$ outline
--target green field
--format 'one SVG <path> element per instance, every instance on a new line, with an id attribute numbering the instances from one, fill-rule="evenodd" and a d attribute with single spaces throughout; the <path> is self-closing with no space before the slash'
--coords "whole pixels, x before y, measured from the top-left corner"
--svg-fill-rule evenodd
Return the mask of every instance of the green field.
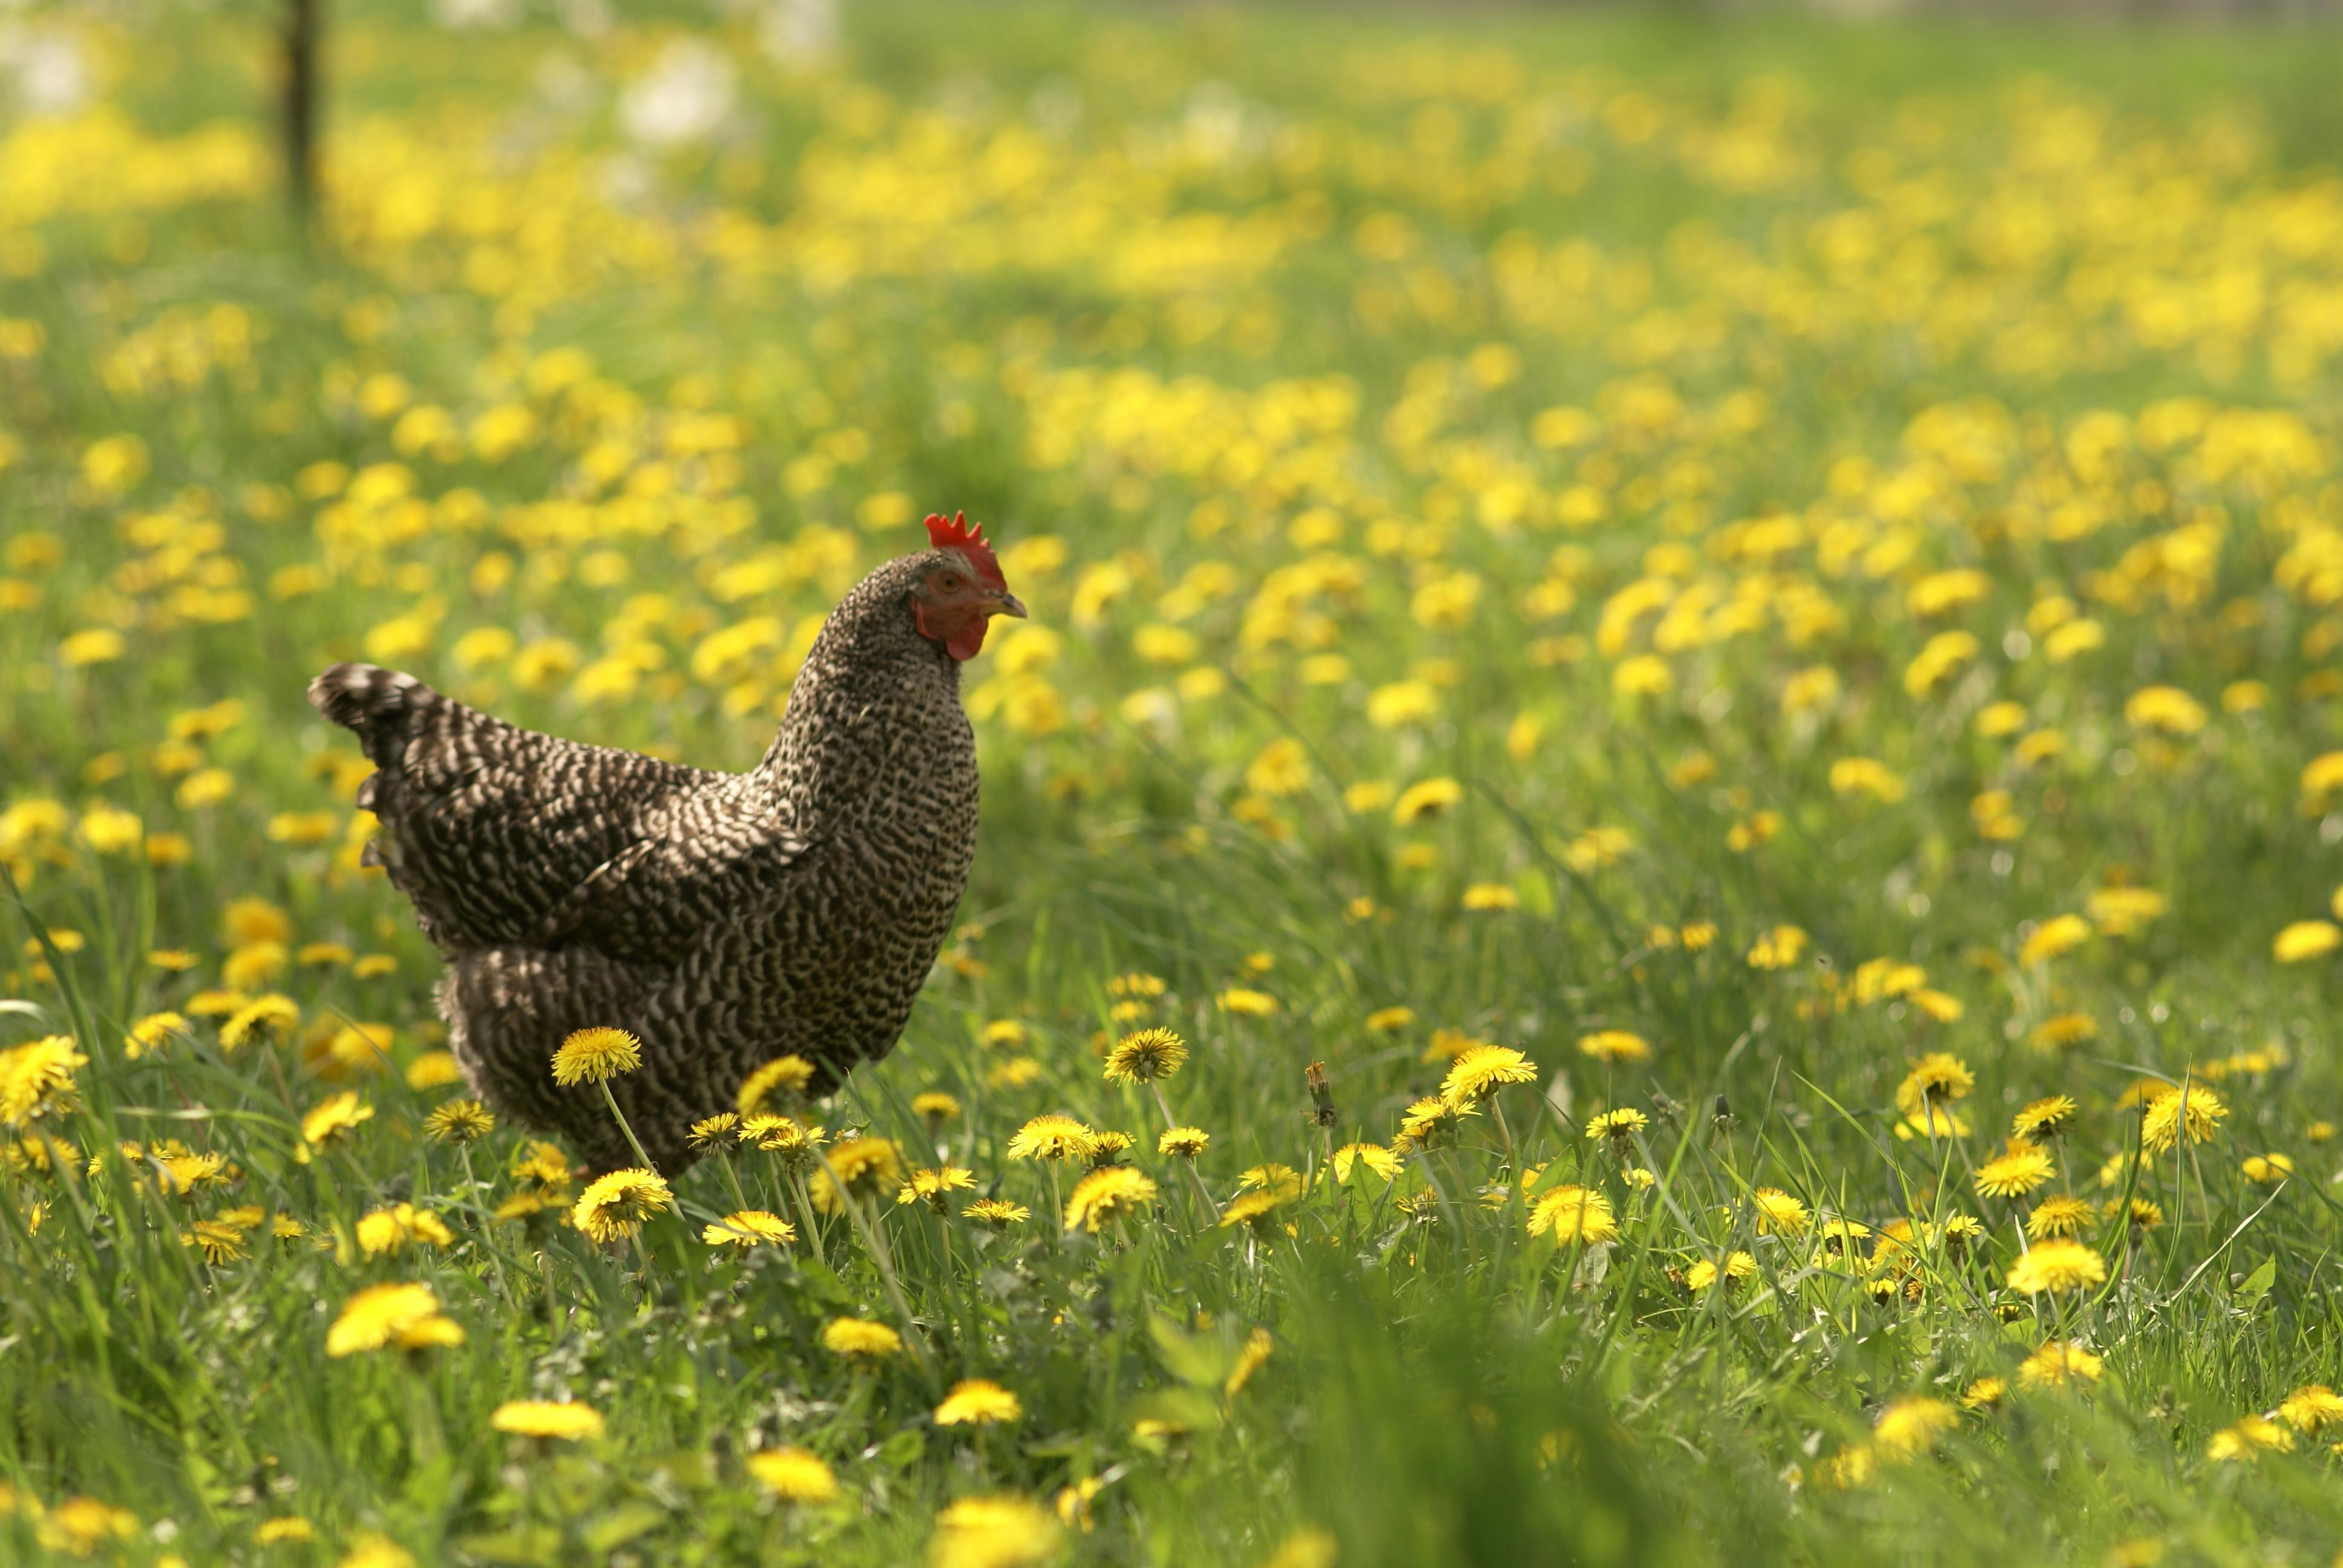
<path id="1" fill-rule="evenodd" d="M 514 25 L 453 32 L 387 0 L 332 5 L 318 214 L 287 217 L 263 5 L 0 11 L 0 1560 L 181 1563 L 909 1564 L 2328 1563 L 2343 1546 L 2343 1091 L 2335 1042 L 2343 900 L 2343 34 L 1735 15 L 859 5 L 829 55 L 793 51 L 759 8 L 518 6 Z M 735 769 L 761 753 L 821 617 L 860 576 L 965 508 L 1031 608 L 965 671 L 984 772 L 983 834 L 959 927 L 897 1051 L 754 1141 L 725 1134 L 630 1238 L 590 1239 L 567 1153 L 471 1118 L 431 1000 L 439 960 L 362 850 L 364 759 L 301 696 L 326 663 L 372 658 L 529 727 Z M 1141 1029 L 1173 1030 L 1187 1054 L 1154 1083 L 1111 1081 L 1108 1053 Z"/>

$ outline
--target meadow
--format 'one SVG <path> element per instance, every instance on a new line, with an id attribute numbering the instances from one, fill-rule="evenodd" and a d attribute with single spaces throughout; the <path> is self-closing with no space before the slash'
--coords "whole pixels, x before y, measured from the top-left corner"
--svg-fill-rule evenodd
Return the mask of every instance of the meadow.
<path id="1" fill-rule="evenodd" d="M 608 1564 L 2321 1563 L 2343 1560 L 2343 1095 L 2334 1043 L 2343 930 L 2343 211 L 2330 29 L 2132 31 L 1753 16 L 856 6 L 827 48 L 794 7 L 447 6 L 333 6 L 321 198 L 307 226 L 282 200 L 265 7 L 0 11 L 0 1558 L 144 1564 Z M 897 1051 L 820 1103 L 760 1072 L 694 1170 L 623 1209 L 587 1199 L 568 1154 L 472 1101 L 432 1010 L 437 957 L 363 850 L 365 759 L 301 695 L 327 662 L 375 659 L 528 726 L 718 767 L 756 760 L 827 608 L 938 511 L 967 510 L 1032 610 L 967 668 L 984 824 L 961 920 Z"/>

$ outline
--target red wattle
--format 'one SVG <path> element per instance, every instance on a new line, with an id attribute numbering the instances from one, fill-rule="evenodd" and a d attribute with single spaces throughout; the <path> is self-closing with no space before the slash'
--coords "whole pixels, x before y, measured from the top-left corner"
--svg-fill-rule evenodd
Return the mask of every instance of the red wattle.
<path id="1" fill-rule="evenodd" d="M 957 660 L 964 662 L 975 657 L 981 648 L 989 624 L 987 618 L 980 617 L 944 642 L 948 652 Z"/>

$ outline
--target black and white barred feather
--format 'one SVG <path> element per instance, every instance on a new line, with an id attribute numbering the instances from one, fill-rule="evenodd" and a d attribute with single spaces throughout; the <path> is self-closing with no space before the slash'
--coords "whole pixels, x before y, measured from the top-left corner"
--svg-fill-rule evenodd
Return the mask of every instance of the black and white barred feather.
<path id="1" fill-rule="evenodd" d="M 309 685 L 311 704 L 358 735 L 376 769 L 357 797 L 380 821 L 369 856 L 412 902 L 422 928 L 447 956 L 437 1000 L 458 1059 L 475 1090 L 508 1118 L 558 1136 L 597 1169 L 633 1162 L 597 1091 L 553 1085 L 549 1059 L 568 1032 L 614 1024 L 642 1038 L 644 1064 L 610 1085 L 647 1151 L 668 1174 L 690 1164 L 689 1123 L 731 1106 L 742 1078 L 772 1058 L 793 1051 L 818 1064 L 820 1089 L 891 1048 L 950 928 L 973 854 L 979 796 L 974 739 L 960 701 L 958 662 L 914 626 L 909 595 L 950 553 L 932 551 L 889 562 L 852 590 L 828 619 L 795 683 L 777 739 L 749 773 L 715 773 L 525 730 L 455 701 L 408 675 L 361 664 L 335 665 Z"/>

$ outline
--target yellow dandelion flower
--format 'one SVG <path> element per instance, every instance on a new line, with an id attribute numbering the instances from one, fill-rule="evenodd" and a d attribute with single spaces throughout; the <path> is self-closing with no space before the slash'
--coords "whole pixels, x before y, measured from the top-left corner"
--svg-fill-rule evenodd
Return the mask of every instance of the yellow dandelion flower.
<path id="1" fill-rule="evenodd" d="M 1987 1376 L 1973 1380 L 1964 1390 L 1958 1401 L 1962 1408 L 1973 1411 L 1990 1411 L 1997 1408 L 2006 1395 L 2006 1382 L 2002 1377 Z"/>
<path id="2" fill-rule="evenodd" d="M 2184 1136 L 2191 1146 L 2209 1141 L 2220 1122 L 2227 1118 L 2227 1109 L 2213 1090 L 2190 1081 L 2177 1089 L 2167 1089 L 2149 1102 L 2143 1120 L 2142 1141 L 2148 1153 L 2164 1154 L 2176 1148 Z"/>
<path id="3" fill-rule="evenodd" d="M 403 1077 L 408 1087 L 420 1092 L 448 1086 L 463 1081 L 462 1071 L 452 1052 L 444 1050 L 424 1051 L 410 1063 Z"/>
<path id="4" fill-rule="evenodd" d="M 815 1075 L 815 1065 L 801 1055 L 789 1053 L 767 1062 L 749 1073 L 740 1085 L 735 1104 L 743 1117 L 759 1112 L 777 1096 L 786 1099 L 801 1097 L 809 1091 Z"/>
<path id="5" fill-rule="evenodd" d="M 1441 1147 L 1452 1142 L 1461 1130 L 1463 1118 L 1480 1115 L 1477 1107 L 1453 1105 L 1437 1097 L 1429 1097 L 1413 1101 L 1403 1113 L 1401 1131 L 1395 1142 L 1400 1147 L 1430 1149 Z"/>
<path id="6" fill-rule="evenodd" d="M 974 1185 L 973 1172 L 966 1169 L 949 1165 L 941 1167 L 913 1170 L 898 1191 L 895 1200 L 900 1206 L 925 1201 L 938 1215 L 949 1212 L 949 1194 L 953 1191 L 972 1189 Z"/>
<path id="7" fill-rule="evenodd" d="M 674 1206 L 669 1184 L 650 1171 L 624 1167 L 599 1177 L 584 1189 L 572 1210 L 571 1220 L 576 1228 L 594 1241 L 606 1243 L 633 1236 L 649 1219 Z"/>
<path id="8" fill-rule="evenodd" d="M 2029 1239 L 2037 1241 L 2056 1238 L 2077 1238 L 2094 1219 L 2095 1211 L 2089 1201 L 2068 1195 L 2060 1194 L 2046 1197 L 2026 1218 L 2026 1231 Z"/>
<path id="9" fill-rule="evenodd" d="M 742 1249 L 761 1244 L 787 1244 L 797 1239 L 794 1227 L 778 1216 L 763 1210 L 742 1210 L 705 1226 L 702 1231 L 702 1241 L 709 1245 L 729 1245 Z"/>
<path id="10" fill-rule="evenodd" d="M 468 1098 L 456 1098 L 443 1102 L 426 1116 L 423 1131 L 431 1141 L 462 1147 L 478 1141 L 492 1132 L 496 1124 L 495 1117 L 482 1101 Z"/>
<path id="11" fill-rule="evenodd" d="M 932 1414 L 937 1425 L 990 1425 L 1013 1423 L 1022 1418 L 1022 1406 L 1014 1393 L 990 1380 L 971 1379 L 956 1382 Z"/>
<path id="12" fill-rule="evenodd" d="M 799 1503 L 828 1503 L 836 1499 L 840 1489 L 830 1467 L 812 1452 L 800 1447 L 787 1446 L 761 1451 L 749 1456 L 744 1464 L 750 1476 L 784 1501 Z"/>
<path id="13" fill-rule="evenodd" d="M 1401 1161 L 1396 1155 L 1383 1146 L 1368 1142 L 1353 1142 L 1335 1150 L 1330 1161 L 1336 1183 L 1348 1186 L 1355 1169 L 1362 1166 L 1386 1182 L 1396 1178 L 1401 1169 Z"/>
<path id="14" fill-rule="evenodd" d="M 399 1252 L 411 1244 L 438 1247 L 451 1246 L 455 1239 L 449 1228 L 436 1215 L 407 1201 L 370 1212 L 358 1221 L 354 1231 L 362 1253 L 368 1258 Z"/>
<path id="15" fill-rule="evenodd" d="M 2044 1344 L 2021 1364 L 2017 1373 L 2020 1384 L 2030 1387 L 2062 1387 L 2077 1382 L 2097 1382 L 2102 1375 L 2103 1359 L 2087 1350 L 2080 1342 L 2053 1342 Z"/>
<path id="16" fill-rule="evenodd" d="M 568 1034 L 552 1058 L 552 1074 L 555 1083 L 565 1087 L 581 1083 L 600 1083 L 614 1076 L 638 1069 L 641 1063 L 641 1041 L 625 1030 L 609 1027 L 595 1027 Z"/>
<path id="17" fill-rule="evenodd" d="M 1413 785 L 1400 794 L 1392 809 L 1393 821 L 1400 827 L 1410 826 L 1425 818 L 1444 812 L 1462 802 L 1463 790 L 1461 785 L 1453 778 L 1438 777 Z"/>
<path id="18" fill-rule="evenodd" d="M 2107 1277 L 2106 1260 L 2095 1250 L 2077 1241 L 2055 1238 L 2033 1247 L 2013 1264 L 2006 1280 L 2010 1288 L 2025 1294 L 2059 1293 L 2103 1282 Z"/>
<path id="19" fill-rule="evenodd" d="M 1810 1214 L 1806 1205 L 1795 1196 L 1775 1188 L 1759 1187 L 1751 1194 L 1759 1233 L 1796 1237 L 1805 1234 L 1810 1225 Z"/>
<path id="20" fill-rule="evenodd" d="M 1778 925 L 1762 935 L 1745 955 L 1748 967 L 1760 970 L 1784 970 L 1795 966 L 1804 955 L 1809 941 L 1808 934 L 1797 926 Z"/>
<path id="21" fill-rule="evenodd" d="M 1653 1054 L 1653 1047 L 1640 1035 L 1624 1030 L 1604 1030 L 1583 1036 L 1577 1041 L 1578 1051 L 1591 1059 L 1606 1063 L 1640 1062 L 1650 1060 Z"/>
<path id="22" fill-rule="evenodd" d="M 1650 1121 L 1644 1112 L 1634 1108 L 1621 1108 L 1590 1116 L 1585 1124 L 1585 1136 L 1590 1139 L 1610 1139 L 1624 1144 L 1648 1126 Z"/>
<path id="23" fill-rule="evenodd" d="M 1736 1250 L 1730 1252 L 1721 1265 L 1714 1259 L 1703 1258 L 1696 1261 L 1686 1271 L 1684 1277 L 1686 1287 L 1695 1294 L 1714 1287 L 1721 1275 L 1729 1290 L 1756 1273 L 1755 1257 L 1745 1251 Z"/>
<path id="24" fill-rule="evenodd" d="M 1958 1427 L 1958 1412 L 1949 1402 L 1926 1396 L 1907 1396 L 1888 1402 L 1875 1421 L 1873 1442 L 1883 1458 L 1914 1459 L 1931 1451 L 1939 1438 Z"/>
<path id="25" fill-rule="evenodd" d="M 845 1212 L 840 1189 L 846 1193 L 871 1198 L 897 1187 L 901 1181 L 902 1164 L 900 1146 L 890 1140 L 867 1136 L 845 1140 L 830 1146 L 823 1155 L 823 1164 L 809 1182 L 809 1194 L 816 1207 L 828 1215 Z"/>
<path id="26" fill-rule="evenodd" d="M 1539 1196 L 1527 1218 L 1528 1234 L 1534 1236 L 1551 1233 L 1559 1243 L 1602 1243 L 1616 1239 L 1618 1231 L 1612 1206 L 1601 1192 L 1578 1185 L 1561 1185 Z"/>
<path id="27" fill-rule="evenodd" d="M 2291 1451 L 2295 1445 L 2294 1434 L 2284 1426 L 2260 1415 L 2248 1415 L 2215 1433 L 2207 1445 L 2207 1457 L 2214 1462 L 2253 1462 L 2265 1452 Z"/>
<path id="28" fill-rule="evenodd" d="M 972 1203 L 962 1209 L 963 1217 L 976 1221 L 997 1232 L 1003 1231 L 1011 1225 L 1022 1223 L 1031 1218 L 1030 1209 L 1012 1201 L 997 1199 L 985 1199 Z"/>
<path id="29" fill-rule="evenodd" d="M 176 1011 L 162 1011 L 142 1018 L 133 1024 L 124 1040 L 124 1053 L 126 1060 L 137 1060 L 146 1055 L 158 1053 L 175 1039 L 192 1035 L 192 1026 L 186 1017 Z"/>
<path id="30" fill-rule="evenodd" d="M 1969 1094 L 1975 1087 L 1974 1074 L 1959 1058 L 1942 1051 L 1924 1054 L 1914 1064 L 1895 1092 L 1897 1110 L 1906 1117 L 1920 1118 L 1931 1108 L 1945 1106 Z"/>
<path id="31" fill-rule="evenodd" d="M 69 1111 L 77 1101 L 74 1072 L 87 1062 L 87 1057 L 76 1050 L 71 1037 L 52 1034 L 0 1052 L 0 1122 L 15 1128 L 39 1119 Z"/>
<path id="32" fill-rule="evenodd" d="M 387 1283 L 365 1288 L 350 1297 L 327 1335 L 326 1353 L 336 1359 L 391 1345 L 413 1349 L 427 1343 L 461 1343 L 461 1331 L 441 1315 L 437 1296 L 428 1285 L 418 1283 Z"/>
<path id="33" fill-rule="evenodd" d="M 328 1097 L 306 1114 L 302 1122 L 302 1135 L 307 1144 L 319 1148 L 331 1147 L 357 1127 L 372 1119 L 376 1112 L 355 1091 L 344 1091 Z"/>
<path id="34" fill-rule="evenodd" d="M 1537 1075 L 1536 1068 L 1519 1050 L 1491 1044 L 1469 1048 L 1456 1058 L 1441 1084 L 1440 1096 L 1443 1101 L 1459 1108 L 1476 1102 L 1505 1086 L 1535 1082 Z"/>
<path id="35" fill-rule="evenodd" d="M 590 1406 L 579 1402 L 520 1400 L 505 1402 L 491 1414 L 491 1426 L 496 1431 L 524 1437 L 574 1442 L 604 1435 L 605 1418 Z"/>
<path id="36" fill-rule="evenodd" d="M 2278 1416 L 2297 1430 L 2315 1436 L 2329 1428 L 2343 1428 L 2343 1397 L 2326 1384 L 2312 1383 L 2301 1386 L 2289 1393 L 2278 1408 Z"/>
<path id="37" fill-rule="evenodd" d="M 2047 1153 L 2031 1145 L 2014 1143 L 2007 1151 L 1978 1167 L 1973 1181 L 1979 1194 L 1998 1198 L 2013 1198 L 2030 1192 L 2056 1177 L 2056 1167 Z"/>
<path id="38" fill-rule="evenodd" d="M 2285 927 L 2272 941 L 2272 953 L 2278 961 L 2286 963 L 2302 962 L 2331 952 L 2343 944 L 2343 929 L 2329 920 L 2312 920 L 2295 922 Z"/>
<path id="39" fill-rule="evenodd" d="M 2012 1130 L 2014 1137 L 2031 1142 L 2059 1135 L 2070 1126 L 2079 1108 L 2070 1096 L 2057 1094 L 2038 1099 L 2023 1107 L 2013 1118 Z"/>
<path id="40" fill-rule="evenodd" d="M 937 1516 L 937 1531 L 930 1546 L 930 1568 L 1038 1568 L 1059 1553 L 1062 1533 L 1052 1513 L 1036 1503 L 1014 1496 L 982 1496 L 962 1498 L 946 1506 Z"/>
<path id="41" fill-rule="evenodd" d="M 1140 1213 L 1153 1204 L 1160 1191 L 1157 1183 L 1139 1171 L 1128 1166 L 1107 1166 L 1092 1171 L 1082 1178 L 1067 1199 L 1063 1221 L 1066 1230 L 1081 1229 L 1093 1235 L 1107 1224 Z"/>
<path id="42" fill-rule="evenodd" d="M 2079 947 L 2093 935 L 2091 924 L 2080 916 L 2069 913 L 2054 917 L 2038 924 L 2021 944 L 2017 960 L 2023 965 L 2031 966 L 2046 962 Z"/>
<path id="43" fill-rule="evenodd" d="M 1009 1158 L 1056 1161 L 1088 1159 L 1095 1144 L 1096 1131 L 1071 1117 L 1051 1113 L 1031 1118 L 1011 1140 L 1005 1151 Z"/>
<path id="44" fill-rule="evenodd" d="M 1187 1060 L 1190 1052 L 1179 1035 L 1166 1028 L 1147 1028 L 1124 1036 L 1108 1053 L 1102 1073 L 1108 1081 L 1121 1083 L 1148 1083 L 1172 1076 Z"/>
<path id="45" fill-rule="evenodd" d="M 1245 1017 L 1267 1017 L 1274 1015 L 1281 1006 L 1274 997 L 1261 990 L 1241 987 L 1232 987 L 1222 990 L 1216 998 L 1216 1003 L 1222 1011 Z"/>
<path id="46" fill-rule="evenodd" d="M 1189 1126 L 1177 1126 L 1166 1130 L 1158 1139 L 1158 1152 L 1163 1156 L 1192 1160 L 1200 1156 L 1209 1145 L 1211 1136 L 1205 1130 Z"/>
<path id="47" fill-rule="evenodd" d="M 873 1321 L 842 1317 L 826 1323 L 821 1338 L 826 1350 L 851 1361 L 875 1361 L 899 1354 L 901 1349 L 901 1338 L 892 1327 Z"/>
<path id="48" fill-rule="evenodd" d="M 2260 1185 L 2274 1186 L 2284 1181 L 2293 1173 L 2294 1163 L 2290 1157 L 2282 1153 L 2273 1152 L 2262 1155 L 2250 1156 L 2244 1160 L 2241 1166 L 2242 1173 L 2249 1180 Z"/>

